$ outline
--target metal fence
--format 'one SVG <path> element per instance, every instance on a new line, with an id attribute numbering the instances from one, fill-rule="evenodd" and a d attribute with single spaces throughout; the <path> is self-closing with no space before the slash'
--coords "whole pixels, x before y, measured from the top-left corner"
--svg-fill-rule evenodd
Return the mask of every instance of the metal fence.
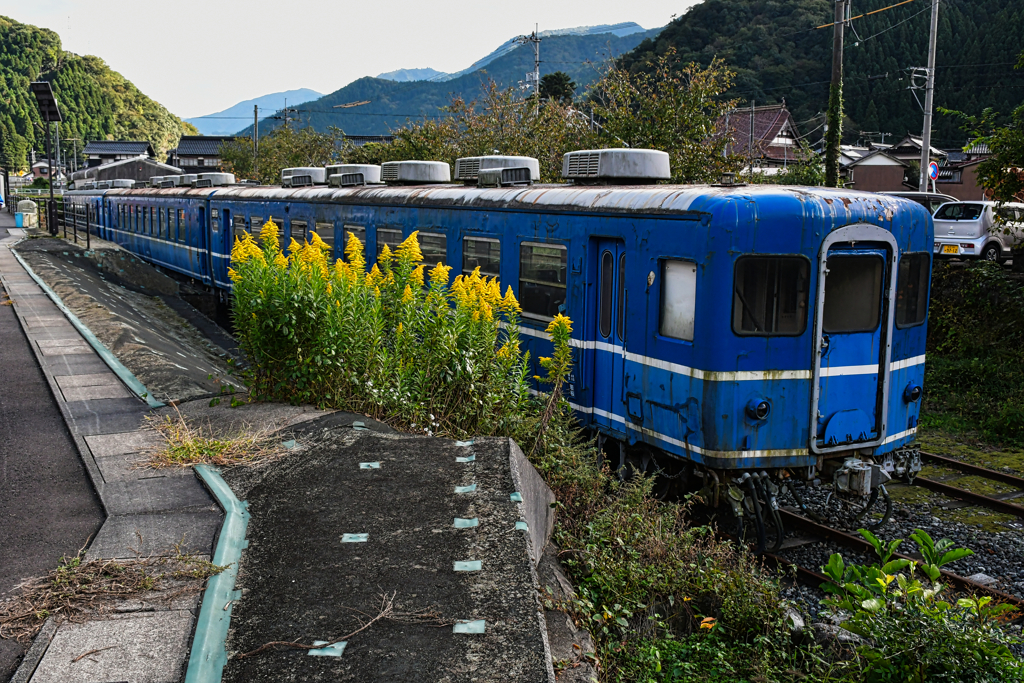
<path id="1" fill-rule="evenodd" d="M 46 197 L 32 196 L 21 194 L 8 195 L 7 209 L 9 213 L 16 213 L 18 202 L 26 200 L 34 201 L 37 207 L 39 219 L 39 227 L 55 237 L 63 231 L 63 238 L 73 240 L 76 245 L 83 240 L 87 249 L 91 249 L 91 235 L 96 229 L 97 220 L 96 209 L 84 201 L 65 200 L 64 197 L 55 197 L 52 206 Z"/>

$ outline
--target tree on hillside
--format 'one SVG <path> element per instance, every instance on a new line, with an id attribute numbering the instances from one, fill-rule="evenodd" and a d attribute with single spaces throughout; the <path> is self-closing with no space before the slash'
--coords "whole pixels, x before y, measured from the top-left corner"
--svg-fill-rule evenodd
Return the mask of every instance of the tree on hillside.
<path id="1" fill-rule="evenodd" d="M 959 112 L 942 109 L 942 113 L 954 115 L 962 120 L 964 127 L 970 134 L 972 139 L 967 143 L 967 147 L 979 144 L 986 144 L 993 155 L 978 164 L 978 178 L 981 185 L 992 193 L 994 200 L 1006 202 L 1024 200 L 1024 102 L 1014 109 L 1008 121 L 1000 123 L 1002 117 L 990 108 L 985 110 L 980 116 L 972 116 Z M 1024 70 L 1024 51 L 1018 58 L 1016 68 Z"/>
<path id="2" fill-rule="evenodd" d="M 576 84 L 567 73 L 561 71 L 557 71 L 552 73 L 544 75 L 541 79 L 540 84 L 539 93 L 542 100 L 556 100 L 565 103 L 571 103 L 575 94 Z"/>
<path id="3" fill-rule="evenodd" d="M 722 60 L 714 59 L 706 69 L 694 63 L 683 65 L 672 48 L 654 59 L 649 71 L 630 71 L 620 68 L 613 69 L 593 88 L 591 95 L 595 115 L 601 122 L 602 146 L 624 146 L 662 150 L 670 154 L 673 183 L 716 182 L 724 171 L 734 171 L 739 167 L 736 159 L 727 157 L 725 153 L 731 137 L 718 123 L 735 104 L 735 100 L 724 100 L 721 95 L 731 86 L 733 75 Z"/>

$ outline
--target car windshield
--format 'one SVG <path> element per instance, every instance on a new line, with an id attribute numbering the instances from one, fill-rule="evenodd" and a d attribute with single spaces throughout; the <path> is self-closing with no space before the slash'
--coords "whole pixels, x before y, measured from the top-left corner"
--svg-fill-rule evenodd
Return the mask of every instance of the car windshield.
<path id="1" fill-rule="evenodd" d="M 982 204 L 964 203 L 952 203 L 942 206 L 936 213 L 934 218 L 940 220 L 975 220 L 979 218 L 984 207 Z"/>

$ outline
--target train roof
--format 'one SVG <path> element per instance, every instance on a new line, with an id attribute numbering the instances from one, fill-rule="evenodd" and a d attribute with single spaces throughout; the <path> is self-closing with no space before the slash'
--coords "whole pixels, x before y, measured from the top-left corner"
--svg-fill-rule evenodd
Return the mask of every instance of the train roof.
<path id="1" fill-rule="evenodd" d="M 557 210 L 650 214 L 708 213 L 723 200 L 738 199 L 785 204 L 794 201 L 817 204 L 822 214 L 832 214 L 839 203 L 860 213 L 876 211 L 890 216 L 901 208 L 912 209 L 920 204 L 899 197 L 855 190 L 814 187 L 766 185 L 654 185 L 632 186 L 534 185 L 526 187 L 491 188 L 450 184 L 422 186 L 364 186 L 348 188 L 315 187 L 287 188 L 272 186 L 227 186 L 208 188 L 165 188 L 87 190 L 70 194 L 100 194 L 107 196 L 214 198 L 229 201 L 296 202 L 457 207 L 498 209 Z"/>

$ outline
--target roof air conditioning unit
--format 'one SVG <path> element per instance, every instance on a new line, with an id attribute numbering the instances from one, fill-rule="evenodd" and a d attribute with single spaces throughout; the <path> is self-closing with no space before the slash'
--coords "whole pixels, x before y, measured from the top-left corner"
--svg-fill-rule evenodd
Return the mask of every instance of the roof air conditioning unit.
<path id="1" fill-rule="evenodd" d="M 381 166 L 368 164 L 340 164 L 326 167 L 326 175 L 331 186 L 338 187 L 344 187 L 356 185 L 377 184 L 381 183 Z"/>
<path id="2" fill-rule="evenodd" d="M 661 151 L 645 149 L 602 149 L 571 152 L 563 156 L 562 178 L 573 180 L 580 184 L 649 184 L 662 180 L 667 180 L 671 178 L 669 157 L 667 153 Z"/>
<path id="3" fill-rule="evenodd" d="M 440 183 L 447 183 L 451 181 L 450 166 L 447 162 L 427 161 L 397 161 L 395 162 L 386 162 L 381 165 L 381 178 L 386 183 L 400 185 L 410 185 Z"/>
<path id="4" fill-rule="evenodd" d="M 197 180 L 198 176 L 197 174 L 183 174 L 178 177 L 178 186 L 190 186 Z"/>
<path id="5" fill-rule="evenodd" d="M 456 160 L 455 171 L 455 179 L 470 184 L 477 183 L 481 173 L 486 170 L 510 168 L 527 168 L 530 174 L 527 180 L 532 183 L 540 180 L 539 167 L 539 162 L 536 158 L 520 156 L 487 155 L 485 156 L 460 158 Z"/>
<path id="6" fill-rule="evenodd" d="M 156 188 L 161 186 L 161 183 L 166 176 L 153 176 L 149 178 L 148 183 L 150 187 Z"/>
<path id="7" fill-rule="evenodd" d="M 511 168 L 480 169 L 476 184 L 479 187 L 494 187 L 527 186 L 531 185 L 533 181 L 533 169 L 526 167 L 515 167 Z"/>
<path id="8" fill-rule="evenodd" d="M 95 183 L 95 189 L 111 189 L 111 181 L 99 181 Z"/>
<path id="9" fill-rule="evenodd" d="M 110 182 L 110 187 L 115 188 L 126 188 L 130 189 L 134 187 L 136 181 L 129 179 L 116 179 L 111 181 Z"/>
<path id="10" fill-rule="evenodd" d="M 198 174 L 197 183 L 201 181 L 209 181 L 209 185 L 204 184 L 203 187 L 220 186 L 234 184 L 235 182 L 235 177 L 232 173 L 218 172 L 210 172 Z"/>
<path id="11" fill-rule="evenodd" d="M 94 182 L 87 182 L 83 183 L 80 189 L 85 190 L 92 190 L 96 189 L 96 183 Z"/>
<path id="12" fill-rule="evenodd" d="M 258 186 L 260 185 L 259 181 L 248 179 L 239 180 L 236 184 L 240 185 L 251 186 Z"/>
<path id="13" fill-rule="evenodd" d="M 206 178 L 198 178 L 192 185 L 192 187 L 197 188 L 209 188 L 214 186 L 213 180 Z"/>
<path id="14" fill-rule="evenodd" d="M 297 187 L 326 184 L 325 168 L 321 167 L 298 167 L 282 169 L 281 175 L 281 183 L 283 187 Z"/>

